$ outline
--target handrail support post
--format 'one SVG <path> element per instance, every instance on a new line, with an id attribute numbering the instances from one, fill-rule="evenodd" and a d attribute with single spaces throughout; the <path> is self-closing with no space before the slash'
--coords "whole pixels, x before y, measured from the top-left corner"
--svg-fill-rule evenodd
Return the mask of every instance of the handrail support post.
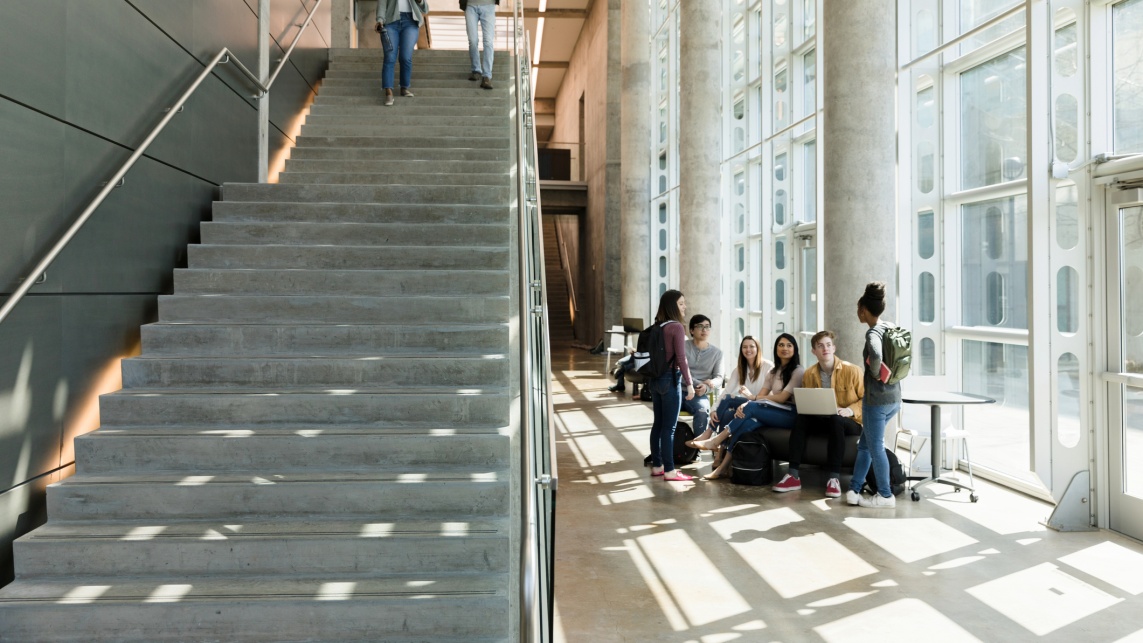
<path id="1" fill-rule="evenodd" d="M 260 184 L 268 182 L 269 124 L 270 97 L 268 91 L 260 91 L 257 97 L 258 111 L 258 158 L 257 179 Z M 257 75 L 263 86 L 269 87 L 270 51 L 270 40 L 269 36 L 270 22 L 270 0 L 259 0 L 258 23 L 258 62 Z"/>

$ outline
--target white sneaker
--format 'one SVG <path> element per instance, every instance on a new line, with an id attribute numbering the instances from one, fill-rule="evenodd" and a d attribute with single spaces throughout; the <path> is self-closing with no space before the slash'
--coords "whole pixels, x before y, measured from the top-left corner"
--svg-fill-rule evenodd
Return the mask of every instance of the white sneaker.
<path id="1" fill-rule="evenodd" d="M 894 496 L 884 497 L 876 493 L 868 498 L 862 498 L 858 501 L 860 506 L 870 508 L 894 508 L 896 504 L 895 498 Z"/>
<path id="2" fill-rule="evenodd" d="M 852 506 L 857 506 L 861 503 L 862 499 L 861 495 L 851 489 L 846 491 L 845 498 L 846 504 Z"/>

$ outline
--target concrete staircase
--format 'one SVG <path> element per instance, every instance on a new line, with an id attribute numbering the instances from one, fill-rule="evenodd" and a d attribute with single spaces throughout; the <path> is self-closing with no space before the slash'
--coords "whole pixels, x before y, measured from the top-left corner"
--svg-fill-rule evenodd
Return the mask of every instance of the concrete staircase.
<path id="1" fill-rule="evenodd" d="M 76 440 L 77 474 L 48 489 L 48 524 L 15 543 L 17 581 L 0 591 L 0 641 L 506 641 L 511 635 L 513 548 L 509 321 L 513 314 L 510 283 L 511 104 L 507 55 L 500 59 L 491 92 L 468 81 L 467 52 L 418 51 L 414 63 L 414 98 L 398 98 L 395 107 L 382 107 L 377 52 L 334 49 L 328 73 L 278 185 L 227 184 L 200 244 L 189 248 L 189 269 L 176 271 L 174 294 L 159 298 L 159 322 L 142 328 L 143 353 L 123 363 L 123 390 L 101 398 L 102 429 Z"/>
<path id="2" fill-rule="evenodd" d="M 556 226 L 554 216 L 541 217 L 544 245 L 546 302 L 548 307 L 549 339 L 551 347 L 569 347 L 575 340 L 569 295 L 569 289 L 563 266 L 556 233 Z"/>

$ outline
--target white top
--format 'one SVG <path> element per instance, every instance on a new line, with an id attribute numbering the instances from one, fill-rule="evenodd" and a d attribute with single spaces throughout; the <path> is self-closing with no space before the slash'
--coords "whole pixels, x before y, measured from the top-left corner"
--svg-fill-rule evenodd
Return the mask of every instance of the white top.
<path id="1" fill-rule="evenodd" d="M 410 6 L 410 0 L 398 0 L 398 4 L 399 12 L 411 12 L 412 10 Z"/>
<path id="2" fill-rule="evenodd" d="M 756 397 L 759 392 L 763 387 L 768 371 L 773 368 L 773 364 L 769 360 L 763 359 L 757 378 L 751 381 L 747 381 L 745 385 L 750 392 L 750 397 Z M 736 366 L 725 381 L 725 386 L 722 398 L 733 397 L 740 397 L 739 393 L 740 379 Z"/>
<path id="3" fill-rule="evenodd" d="M 794 388 L 801 387 L 804 373 L 804 369 L 800 364 L 793 372 L 789 382 L 783 382 L 781 371 L 775 373 L 767 370 L 762 389 L 769 389 L 770 394 L 786 391 L 792 395 Z"/>

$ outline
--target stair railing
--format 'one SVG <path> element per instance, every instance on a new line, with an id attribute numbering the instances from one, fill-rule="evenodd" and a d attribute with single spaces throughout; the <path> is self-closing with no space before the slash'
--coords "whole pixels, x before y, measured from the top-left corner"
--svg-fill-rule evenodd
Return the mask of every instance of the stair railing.
<path id="1" fill-rule="evenodd" d="M 49 267 L 104 201 L 111 191 L 125 184 L 125 176 L 174 117 L 182 111 L 186 102 L 218 65 L 230 63 L 259 90 L 253 97 L 258 99 L 259 123 L 259 182 L 265 182 L 267 178 L 268 156 L 269 91 L 323 1 L 317 0 L 273 73 L 263 82 L 252 72 L 225 46 L 217 53 L 175 103 L 165 109 L 165 115 L 142 143 L 118 169 L 62 236 L 33 268 L 20 280 L 20 284 L 0 309 L 0 324 L 4 321 L 15 307 L 35 284 L 42 281 Z M 259 0 L 259 33 L 260 65 L 264 74 L 269 68 L 269 0 Z"/>
<path id="2" fill-rule="evenodd" d="M 560 253 L 560 260 L 569 295 L 569 303 L 573 318 L 578 311 L 578 306 L 570 260 L 564 235 L 558 223 L 555 226 L 557 243 Z"/>
<path id="3" fill-rule="evenodd" d="M 538 163 L 532 90 L 530 41 L 525 29 L 522 0 L 512 2 L 513 18 L 512 25 L 516 127 L 516 166 L 519 242 L 521 421 L 520 431 L 521 467 L 520 612 L 520 641 L 547 642 L 553 639 L 554 594 L 553 589 L 556 488 L 558 480 L 553 436 L 550 430 L 552 407 L 550 395 L 550 359 L 538 174 Z"/>

